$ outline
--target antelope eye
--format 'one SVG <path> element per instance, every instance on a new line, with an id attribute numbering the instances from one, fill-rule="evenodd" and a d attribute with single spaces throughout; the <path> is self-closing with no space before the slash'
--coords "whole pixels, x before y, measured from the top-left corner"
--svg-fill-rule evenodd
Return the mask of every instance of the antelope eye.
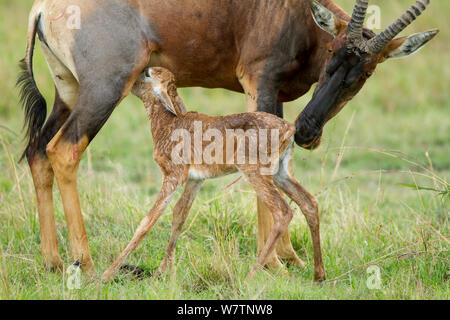
<path id="1" fill-rule="evenodd" d="M 334 51 L 330 48 L 329 50 L 328 48 L 328 52 L 331 53 Z"/>
<path id="2" fill-rule="evenodd" d="M 366 72 L 365 76 L 366 74 L 366 77 L 368 77 L 372 76 L 372 72 Z"/>

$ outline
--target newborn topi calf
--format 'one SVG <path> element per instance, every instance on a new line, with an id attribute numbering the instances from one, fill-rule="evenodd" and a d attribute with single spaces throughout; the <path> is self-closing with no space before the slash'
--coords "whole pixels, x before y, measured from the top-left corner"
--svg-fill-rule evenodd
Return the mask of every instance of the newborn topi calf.
<path id="1" fill-rule="evenodd" d="M 174 208 L 172 232 L 167 252 L 156 274 L 164 273 L 173 262 L 176 243 L 197 193 L 205 180 L 239 172 L 243 175 L 259 197 L 272 212 L 274 224 L 268 239 L 250 275 L 263 266 L 280 238 L 286 231 L 294 213 L 280 192 L 279 188 L 300 207 L 305 216 L 312 235 L 314 250 L 314 277 L 316 281 L 325 280 L 325 271 L 322 259 L 320 243 L 318 204 L 314 197 L 309 193 L 295 180 L 291 166 L 296 129 L 294 125 L 273 115 L 262 112 L 256 112 L 220 117 L 212 117 L 195 112 L 188 112 L 177 92 L 174 75 L 164 68 L 151 68 L 145 70 L 133 87 L 133 92 L 144 102 L 151 124 L 151 129 L 154 142 L 154 159 L 161 168 L 163 176 L 163 183 L 155 204 L 140 224 L 131 241 L 119 257 L 102 276 L 104 281 L 111 280 L 130 254 L 138 245 L 155 224 L 166 208 L 178 188 L 184 185 L 184 192 Z"/>

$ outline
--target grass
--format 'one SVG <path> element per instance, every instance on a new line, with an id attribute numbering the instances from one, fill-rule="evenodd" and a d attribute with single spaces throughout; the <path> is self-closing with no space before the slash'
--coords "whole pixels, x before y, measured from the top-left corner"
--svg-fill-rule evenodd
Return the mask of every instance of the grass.
<path id="1" fill-rule="evenodd" d="M 312 153 L 297 148 L 295 155 L 295 172 L 302 184 L 317 196 L 320 203 L 324 260 L 329 280 L 321 285 L 312 283 L 312 244 L 304 218 L 299 213 L 290 226 L 294 247 L 301 257 L 309 263 L 305 272 L 289 266 L 289 277 L 263 271 L 250 281 L 243 280 L 256 258 L 256 213 L 254 192 L 242 181 L 225 190 L 225 186 L 235 180 L 236 176 L 208 182 L 199 194 L 178 244 L 176 265 L 170 274 L 163 278 L 138 281 L 126 278 L 104 286 L 98 279 L 84 280 L 82 290 L 69 291 L 66 286 L 66 276 L 45 271 L 42 266 L 35 195 L 27 165 L 16 163 L 23 148 L 21 129 L 23 117 L 14 83 L 18 72 L 17 61 L 24 56 L 27 16 L 32 0 L 20 1 L 3 1 L 0 5 L 0 92 L 0 247 L 0 299 L 449 299 L 449 212 L 448 179 L 450 171 L 450 103 L 449 94 L 450 66 L 444 61 L 449 51 L 450 35 L 446 13 L 450 11 L 450 3 L 445 1 L 433 2 L 429 10 L 406 31 L 413 33 L 437 27 L 441 29 L 440 36 L 419 53 L 407 59 L 385 62 L 359 95 L 326 128 L 322 148 Z M 97 270 L 104 271 L 132 236 L 137 225 L 153 203 L 160 186 L 161 174 L 152 159 L 152 143 L 144 110 L 137 99 L 129 97 L 116 111 L 89 149 L 88 155 L 81 163 L 79 188 L 85 221 Z M 244 96 L 224 90 L 182 89 L 182 95 L 190 109 L 217 115 L 241 112 L 245 109 Z M 127 261 L 150 271 L 156 269 L 164 254 L 169 238 L 171 215 L 168 209 L 147 239 Z M 60 252 L 67 267 L 72 263 L 65 220 L 59 194 L 55 191 L 55 209 Z M 38 48 L 35 55 L 35 72 L 39 86 L 50 105 L 54 95 L 52 82 L 41 53 Z M 384 26 L 410 5 L 411 1 L 379 1 Z M 382 283 L 380 290 L 370 290 L 367 286 L 369 265 L 379 266 Z M 287 118 L 292 121 L 309 99 L 309 95 L 286 106 Z M 351 10 L 352 0 L 337 0 L 347 11 Z"/>

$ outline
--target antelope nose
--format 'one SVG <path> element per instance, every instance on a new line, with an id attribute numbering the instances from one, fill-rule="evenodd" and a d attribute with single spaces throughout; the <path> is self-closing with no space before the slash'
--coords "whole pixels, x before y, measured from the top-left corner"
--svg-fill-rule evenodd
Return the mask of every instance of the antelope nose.
<path id="1" fill-rule="evenodd" d="M 313 126 L 307 124 L 299 119 L 296 124 L 296 133 L 294 139 L 297 145 L 303 148 L 308 149 L 314 149 L 321 143 L 316 142 L 320 142 L 322 134 L 322 130 Z"/>

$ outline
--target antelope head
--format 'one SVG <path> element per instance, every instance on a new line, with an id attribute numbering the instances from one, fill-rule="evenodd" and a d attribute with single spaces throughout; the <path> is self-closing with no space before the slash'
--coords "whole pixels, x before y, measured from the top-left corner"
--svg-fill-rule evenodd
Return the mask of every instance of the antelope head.
<path id="1" fill-rule="evenodd" d="M 181 116 L 187 113 L 187 109 L 182 100 L 178 95 L 175 76 L 167 69 L 159 67 L 155 67 L 153 68 L 146 68 L 142 74 L 139 77 L 133 87 L 132 92 L 134 94 L 138 97 L 146 104 L 151 106 L 154 101 L 158 102 L 163 105 L 166 110 L 176 116 Z"/>
<path id="2" fill-rule="evenodd" d="M 324 125 L 340 111 L 360 90 L 373 73 L 378 64 L 393 58 L 402 58 L 417 52 L 438 33 L 438 30 L 432 30 L 407 37 L 394 38 L 417 18 L 426 8 L 431 0 L 419 0 L 397 20 L 380 34 L 376 35 L 363 28 L 369 0 L 357 0 L 353 12 L 350 23 L 339 18 L 326 8 L 314 0 L 310 0 L 311 9 L 314 20 L 319 27 L 333 36 L 333 40 L 328 45 L 328 50 L 326 62 L 320 76 L 318 84 L 311 101 L 297 119 L 296 123 L 297 131 L 295 138 L 297 144 L 305 148 L 313 149 L 319 147 Z"/>

